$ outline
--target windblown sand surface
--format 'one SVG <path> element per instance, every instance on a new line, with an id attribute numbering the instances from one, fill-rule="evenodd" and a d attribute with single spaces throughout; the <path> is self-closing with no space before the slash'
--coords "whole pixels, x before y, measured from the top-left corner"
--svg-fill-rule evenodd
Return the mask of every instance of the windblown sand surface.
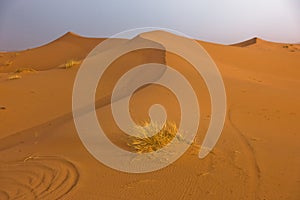
<path id="1" fill-rule="evenodd" d="M 96 96 L 96 106 L 99 122 L 103 126 L 112 142 L 126 149 L 124 135 L 113 122 L 110 107 L 110 92 L 118 78 L 131 67 L 145 63 L 152 62 L 167 64 L 179 71 L 189 80 L 197 94 L 201 111 L 201 120 L 195 143 L 179 160 L 167 167 L 155 172 L 143 174 L 132 174 L 120 172 L 107 167 L 92 157 L 82 144 L 75 129 L 72 113 L 72 90 L 76 74 L 83 60 L 94 47 L 105 39 L 83 38 L 72 33 L 68 33 L 58 39 L 41 47 L 18 52 L 0 53 L 0 199 L 141 199 L 288 199 L 300 199 L 300 123 L 300 45 L 272 43 L 256 38 L 231 46 L 220 45 L 199 41 L 216 63 L 223 77 L 227 94 L 227 115 L 223 132 L 213 151 L 203 160 L 198 159 L 198 145 L 202 143 L 210 120 L 210 103 L 207 89 L 203 81 L 188 62 L 171 53 L 158 50 L 142 50 L 129 53 L 115 61 L 111 66 L 115 70 L 107 71 L 104 79 L 100 81 Z M 137 90 L 130 103 L 132 116 L 137 122 L 148 119 L 148 107 L 157 102 L 165 106 L 170 120 L 179 121 L 179 105 L 173 94 L 169 91 L 157 85 L 150 85 Z M 145 33 L 129 41 L 116 39 L 116 46 L 155 40 L 151 33 Z M 155 37 L 166 33 L 155 32 Z M 71 67 L 66 67 L 66 64 L 72 61 Z"/>

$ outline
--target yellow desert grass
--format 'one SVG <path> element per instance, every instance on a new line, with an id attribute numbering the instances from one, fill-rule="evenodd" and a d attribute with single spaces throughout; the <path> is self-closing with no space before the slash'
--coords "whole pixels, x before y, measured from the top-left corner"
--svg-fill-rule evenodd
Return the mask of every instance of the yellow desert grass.
<path id="1" fill-rule="evenodd" d="M 64 65 L 63 67 L 64 69 L 68 69 L 76 65 L 80 64 L 80 61 L 78 61 L 71 59 L 73 60 L 68 60 Z"/>
<path id="2" fill-rule="evenodd" d="M 35 69 L 31 68 L 18 68 L 17 71 L 16 69 L 14 73 L 23 73 L 21 72 L 30 73 L 36 73 L 37 71 Z"/>
<path id="3" fill-rule="evenodd" d="M 12 75 L 8 77 L 8 80 L 12 80 L 19 79 L 22 77 L 19 75 Z"/>
<path id="4" fill-rule="evenodd" d="M 156 151 L 162 148 L 170 143 L 174 138 L 179 141 L 184 141 L 183 138 L 180 133 L 176 133 L 179 131 L 178 130 L 176 123 L 167 121 L 162 127 L 160 131 L 161 124 L 157 122 L 150 123 L 146 122 L 143 122 L 141 126 L 136 126 L 132 129 L 137 135 L 137 137 L 133 136 L 130 136 L 127 142 L 127 145 L 137 153 L 147 153 Z M 146 137 L 152 133 L 156 133 L 156 134 L 150 137 Z"/>

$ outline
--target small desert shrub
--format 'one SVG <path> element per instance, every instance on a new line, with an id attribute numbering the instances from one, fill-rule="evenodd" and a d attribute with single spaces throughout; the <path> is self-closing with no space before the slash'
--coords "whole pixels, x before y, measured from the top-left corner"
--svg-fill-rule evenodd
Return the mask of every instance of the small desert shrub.
<path id="1" fill-rule="evenodd" d="M 155 123 L 149 123 L 145 122 L 140 126 L 136 126 L 132 129 L 138 135 L 137 137 L 133 136 L 130 136 L 127 142 L 127 145 L 137 153 L 147 153 L 156 151 L 162 148 L 170 143 L 174 138 L 178 141 L 184 141 L 184 140 L 180 133 L 177 133 L 178 129 L 175 122 L 166 122 L 163 126 L 161 130 L 159 128 L 162 126 L 158 123 L 154 122 Z M 148 134 L 153 132 L 157 134 L 150 137 L 147 137 Z"/>
<path id="2" fill-rule="evenodd" d="M 22 77 L 19 75 L 12 75 L 8 77 L 8 80 L 12 80 L 19 79 Z"/>
<path id="3" fill-rule="evenodd" d="M 23 72 L 27 73 L 30 72 L 28 73 L 33 72 L 33 73 L 37 72 L 35 69 L 31 68 L 18 68 L 17 71 L 16 69 L 14 73 L 22 73 Z"/>
<path id="4" fill-rule="evenodd" d="M 289 48 L 289 46 L 288 45 L 284 45 L 283 48 Z"/>
<path id="5" fill-rule="evenodd" d="M 80 64 L 80 61 L 72 60 L 67 61 L 64 65 L 64 68 L 67 69 L 68 69 L 76 65 Z"/>

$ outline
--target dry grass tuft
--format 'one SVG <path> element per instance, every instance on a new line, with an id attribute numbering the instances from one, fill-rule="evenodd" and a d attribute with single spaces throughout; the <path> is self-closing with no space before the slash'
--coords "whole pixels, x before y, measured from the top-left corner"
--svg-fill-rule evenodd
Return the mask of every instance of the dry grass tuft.
<path id="1" fill-rule="evenodd" d="M 8 77 L 8 80 L 12 80 L 19 79 L 22 77 L 19 75 L 12 75 Z"/>
<path id="2" fill-rule="evenodd" d="M 127 142 L 127 145 L 131 148 L 137 153 L 147 153 L 156 151 L 162 148 L 167 145 L 175 138 L 179 141 L 184 141 L 184 140 L 180 133 L 177 133 L 178 129 L 175 122 L 166 122 L 161 130 L 159 128 L 162 126 L 158 123 L 152 123 L 144 122 L 141 126 L 137 126 L 133 128 L 133 131 L 137 133 L 138 137 L 132 136 L 130 136 Z M 146 137 L 151 133 L 152 133 L 155 132 L 156 134 L 150 137 Z"/>
<path id="3" fill-rule="evenodd" d="M 16 72 L 13 73 L 23 73 L 21 72 L 30 73 L 36 73 L 37 71 L 35 69 L 31 68 L 20 68 L 14 71 Z"/>
<path id="4" fill-rule="evenodd" d="M 80 61 L 72 60 L 70 60 L 66 62 L 63 67 L 64 69 L 68 69 L 71 68 L 76 65 L 80 64 Z"/>

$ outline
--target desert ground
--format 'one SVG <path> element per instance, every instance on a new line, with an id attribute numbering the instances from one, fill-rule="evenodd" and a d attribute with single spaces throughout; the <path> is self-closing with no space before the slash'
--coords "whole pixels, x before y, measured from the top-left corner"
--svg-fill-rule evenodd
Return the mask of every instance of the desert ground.
<path id="1" fill-rule="evenodd" d="M 202 142 L 207 130 L 211 114 L 209 96 L 204 82 L 187 61 L 172 53 L 155 50 L 139 50 L 118 58 L 111 66 L 114 70 L 108 71 L 99 83 L 95 99 L 95 105 L 99 122 L 113 143 L 125 149 L 124 135 L 113 122 L 110 106 L 110 92 L 120 75 L 130 67 L 149 62 L 155 62 L 172 66 L 183 74 L 193 86 L 198 98 L 201 111 L 200 125 L 194 143 L 182 157 L 167 167 L 151 173 L 136 174 L 126 173 L 109 168 L 94 158 L 86 149 L 79 138 L 74 124 L 72 112 L 72 94 L 74 81 L 78 70 L 84 59 L 94 47 L 105 40 L 105 38 L 87 38 L 69 32 L 57 39 L 40 47 L 16 52 L 0 52 L 0 199 L 103 199 L 107 200 L 118 199 L 122 200 L 137 199 L 248 199 L 273 200 L 279 199 L 300 200 L 300 194 L 300 89 L 300 45 L 275 43 L 256 38 L 232 45 L 224 45 L 198 41 L 210 55 L 218 67 L 225 85 L 227 96 L 227 112 L 225 124 L 220 139 L 211 153 L 203 159 L 198 158 L 199 146 Z M 165 106 L 170 120 L 179 121 L 178 103 L 170 91 L 156 85 L 148 85 L 135 92 L 130 103 L 131 113 L 137 122 L 148 119 L 147 111 L 150 105 L 158 102 Z M 129 42 L 139 42 L 150 38 L 142 34 L 131 40 L 116 39 L 116 44 L 125 45 Z"/>

